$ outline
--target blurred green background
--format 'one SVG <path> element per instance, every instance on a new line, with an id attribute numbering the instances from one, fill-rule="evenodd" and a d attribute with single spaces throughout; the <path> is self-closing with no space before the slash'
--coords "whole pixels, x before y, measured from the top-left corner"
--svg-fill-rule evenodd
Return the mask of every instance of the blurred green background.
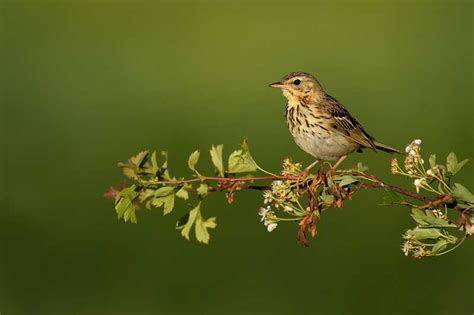
<path id="1" fill-rule="evenodd" d="M 123 180 L 116 164 L 143 149 L 169 150 L 172 173 L 179 176 L 189 174 L 185 165 L 190 152 L 198 148 L 206 152 L 211 144 L 224 143 L 226 154 L 247 136 L 254 156 L 266 169 L 278 170 L 282 159 L 289 156 L 308 164 L 312 160 L 293 143 L 283 118 L 285 100 L 279 92 L 266 87 L 288 72 L 302 70 L 316 74 L 328 92 L 344 103 L 368 131 L 387 144 L 402 148 L 414 138 L 423 138 L 423 153 L 436 152 L 441 157 L 454 150 L 461 157 L 474 158 L 473 99 L 473 1 L 441 1 L 278 3 L 181 3 L 89 1 L 78 2 L 6 1 L 1 2 L 1 110 L 0 311 L 2 315 L 19 314 L 470 314 L 474 313 L 473 285 L 474 241 L 470 241 L 451 254 L 435 259 L 416 260 L 404 257 L 399 248 L 403 231 L 414 226 L 406 208 L 377 206 L 382 200 L 382 192 L 364 191 L 342 209 L 326 212 L 319 223 L 319 234 L 306 249 L 296 243 L 296 225 L 282 225 L 268 234 L 255 212 L 263 200 L 256 191 L 238 195 L 236 203 L 228 207 L 221 196 L 212 196 L 203 206 L 205 216 L 217 216 L 218 226 L 208 247 L 185 241 L 174 229 L 175 221 L 188 207 L 181 202 L 172 214 L 164 218 L 161 211 L 143 211 L 138 214 L 138 226 L 117 221 L 112 204 L 102 199 L 104 189 Z M 389 174 L 390 155 L 367 152 L 345 161 L 347 167 L 360 160 L 371 167 L 371 172 L 397 184 L 412 185 Z M 474 190 L 473 163 L 457 179 Z"/>

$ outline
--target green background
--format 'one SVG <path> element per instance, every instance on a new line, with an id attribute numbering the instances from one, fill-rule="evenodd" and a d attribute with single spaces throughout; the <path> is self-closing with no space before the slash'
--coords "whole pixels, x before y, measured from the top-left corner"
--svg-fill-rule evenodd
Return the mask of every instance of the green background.
<path id="1" fill-rule="evenodd" d="M 183 202 L 166 218 L 159 210 L 138 212 L 138 226 L 117 220 L 111 203 L 102 199 L 102 192 L 123 179 L 115 164 L 143 149 L 169 150 L 172 174 L 182 176 L 190 174 L 185 165 L 190 152 L 198 148 L 206 153 L 211 144 L 224 143 L 227 155 L 242 139 L 248 136 L 253 155 L 265 168 L 277 171 L 283 158 L 290 156 L 307 164 L 312 158 L 296 147 L 284 123 L 284 96 L 266 86 L 290 71 L 306 71 L 315 74 L 329 93 L 339 99 L 376 139 L 401 149 L 414 138 L 423 138 L 423 153 L 436 152 L 441 157 L 454 150 L 461 157 L 474 158 L 473 105 L 473 2 L 441 1 L 278 3 L 226 3 L 88 2 L 1 2 L 1 107 L 0 314 L 27 314 L 472 314 L 474 310 L 474 240 L 452 253 L 439 258 L 420 260 L 404 257 L 399 248 L 403 231 L 414 225 L 406 208 L 377 206 L 382 200 L 382 192 L 363 191 L 343 208 L 325 213 L 318 225 L 319 234 L 308 249 L 296 244 L 296 225 L 282 223 L 273 233 L 267 233 L 255 211 L 263 201 L 256 191 L 238 195 L 235 204 L 227 206 L 221 196 L 213 196 L 203 204 L 204 216 L 217 216 L 218 226 L 208 247 L 184 240 L 174 229 L 175 221 L 188 207 Z M 412 183 L 389 175 L 390 155 L 368 152 L 354 155 L 344 163 L 347 168 L 361 159 L 373 173 L 408 188 Z M 460 174 L 458 180 L 474 190 L 473 163 Z M 202 167 L 210 173 L 211 166 L 207 160 Z"/>

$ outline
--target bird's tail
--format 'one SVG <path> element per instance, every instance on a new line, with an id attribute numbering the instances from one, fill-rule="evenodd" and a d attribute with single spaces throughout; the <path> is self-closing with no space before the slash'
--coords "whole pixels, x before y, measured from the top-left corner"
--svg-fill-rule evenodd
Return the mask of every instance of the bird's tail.
<path id="1" fill-rule="evenodd" d="M 376 149 L 379 149 L 385 152 L 390 153 L 402 153 L 402 152 L 396 149 L 386 145 L 378 142 L 374 142 Z"/>

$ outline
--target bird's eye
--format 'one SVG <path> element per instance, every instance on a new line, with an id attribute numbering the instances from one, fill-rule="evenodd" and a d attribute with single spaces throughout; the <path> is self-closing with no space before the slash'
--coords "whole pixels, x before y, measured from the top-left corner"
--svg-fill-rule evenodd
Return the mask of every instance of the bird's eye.
<path id="1" fill-rule="evenodd" d="M 293 84 L 296 85 L 300 85 L 301 81 L 302 80 L 297 79 L 293 81 Z"/>

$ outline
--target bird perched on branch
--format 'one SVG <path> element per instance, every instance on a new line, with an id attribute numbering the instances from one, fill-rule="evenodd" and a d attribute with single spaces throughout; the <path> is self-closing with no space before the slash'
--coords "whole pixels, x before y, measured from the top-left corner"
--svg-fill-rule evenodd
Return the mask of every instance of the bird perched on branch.
<path id="1" fill-rule="evenodd" d="M 349 153 L 362 151 L 362 149 L 369 148 L 375 150 L 380 150 L 391 153 L 401 153 L 396 149 L 378 142 L 364 130 L 360 123 L 347 111 L 345 107 L 334 98 L 325 92 L 318 81 L 313 75 L 303 72 L 292 72 L 283 77 L 280 81 L 270 84 L 270 86 L 282 90 L 283 95 L 288 99 L 285 114 L 287 125 L 296 142 L 299 147 L 317 159 L 317 160 L 305 169 L 306 174 L 320 160 L 336 160 L 333 170 L 346 158 Z"/>

